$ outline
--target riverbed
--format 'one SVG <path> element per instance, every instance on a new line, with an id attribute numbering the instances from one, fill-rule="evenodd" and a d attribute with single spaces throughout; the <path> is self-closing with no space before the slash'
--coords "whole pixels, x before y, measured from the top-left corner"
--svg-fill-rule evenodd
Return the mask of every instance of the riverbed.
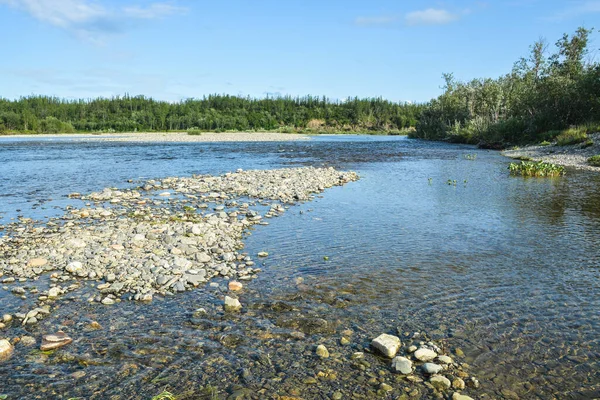
<path id="1" fill-rule="evenodd" d="M 434 341 L 480 383 L 480 387 L 468 387 L 462 392 L 474 398 L 588 399 L 600 396 L 600 180 L 600 173 L 568 169 L 564 178 L 526 179 L 508 176 L 509 160 L 498 153 L 466 146 L 424 142 L 400 137 L 347 136 L 320 136 L 300 141 L 241 143 L 146 143 L 0 138 L 0 224 L 8 224 L 22 217 L 41 221 L 64 214 L 68 205 L 83 206 L 83 202 L 67 197 L 71 192 L 90 193 L 109 187 L 127 189 L 150 179 L 198 174 L 218 175 L 240 170 L 310 166 L 357 171 L 360 180 L 327 189 L 311 201 L 299 202 L 265 225 L 256 225 L 244 235 L 244 251 L 253 257 L 262 271 L 238 295 L 244 309 L 236 314 L 223 313 L 223 297 L 228 293 L 226 280 L 169 296 L 156 296 L 150 303 L 125 300 L 109 306 L 87 301 L 97 283 L 88 282 L 56 303 L 50 315 L 34 325 L 8 326 L 0 335 L 12 339 L 30 335 L 38 341 L 33 347 L 16 344 L 12 358 L 0 363 L 1 393 L 16 398 L 149 399 L 166 389 L 182 398 L 226 398 L 242 394 L 248 398 L 363 398 L 430 398 L 437 394 L 422 383 L 408 380 L 390 371 L 390 361 L 369 350 L 371 340 L 383 333 L 398 335 L 404 343 Z M 0 291 L 1 313 L 26 312 L 35 296 L 20 298 L 5 284 Z M 75 340 L 51 355 L 38 351 L 42 335 L 62 329 Z M 314 354 L 317 344 L 326 346 L 331 356 L 323 359 Z M 255 257 L 260 251 L 269 253 L 267 258 Z M 352 358 L 362 351 L 364 359 Z"/>

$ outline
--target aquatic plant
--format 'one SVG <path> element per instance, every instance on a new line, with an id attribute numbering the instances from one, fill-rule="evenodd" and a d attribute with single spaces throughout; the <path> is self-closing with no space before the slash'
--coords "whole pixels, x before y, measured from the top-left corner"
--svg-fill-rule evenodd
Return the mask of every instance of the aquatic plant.
<path id="1" fill-rule="evenodd" d="M 171 393 L 167 391 L 163 391 L 163 392 L 151 398 L 153 399 L 150 400 L 176 400 L 176 396 Z"/>
<path id="2" fill-rule="evenodd" d="M 587 162 L 592 166 L 600 167 L 600 155 L 596 155 L 589 158 L 588 158 Z"/>
<path id="3" fill-rule="evenodd" d="M 476 160 L 477 156 L 477 154 L 465 154 L 463 157 L 468 160 L 472 160 L 472 161 Z"/>
<path id="4" fill-rule="evenodd" d="M 516 175 L 526 177 L 553 177 L 560 176 L 565 174 L 564 167 L 562 166 L 544 162 L 543 161 L 535 162 L 522 161 L 521 163 L 510 163 L 509 170 L 511 175 Z"/>

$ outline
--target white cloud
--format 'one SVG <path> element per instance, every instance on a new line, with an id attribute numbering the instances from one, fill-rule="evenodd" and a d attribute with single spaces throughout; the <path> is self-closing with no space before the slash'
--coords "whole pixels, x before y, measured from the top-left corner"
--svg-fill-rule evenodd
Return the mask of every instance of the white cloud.
<path id="1" fill-rule="evenodd" d="M 187 9 L 167 3 L 155 2 L 144 8 L 137 6 L 125 6 L 119 9 L 109 9 L 92 0 L 0 0 L 0 4 L 4 4 L 23 11 L 29 14 L 35 19 L 69 31 L 78 37 L 99 44 L 103 44 L 108 36 L 122 32 L 131 27 L 131 20 L 154 19 L 177 13 L 184 13 Z"/>
<path id="2" fill-rule="evenodd" d="M 405 20 L 406 24 L 410 26 L 425 25 L 438 25 L 447 24 L 455 21 L 459 19 L 459 15 L 451 13 L 448 10 L 429 8 L 425 10 L 411 12 L 405 15 Z"/>

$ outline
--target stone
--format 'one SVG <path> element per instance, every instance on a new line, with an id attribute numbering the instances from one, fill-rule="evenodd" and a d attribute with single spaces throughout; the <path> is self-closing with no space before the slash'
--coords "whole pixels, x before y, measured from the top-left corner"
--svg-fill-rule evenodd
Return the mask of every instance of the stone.
<path id="1" fill-rule="evenodd" d="M 70 337 L 63 332 L 59 330 L 56 334 L 44 335 L 42 338 L 42 343 L 39 350 L 45 351 L 57 349 L 66 345 L 67 345 L 73 341 Z"/>
<path id="2" fill-rule="evenodd" d="M 380 389 L 386 392 L 390 392 L 393 391 L 393 387 L 390 385 L 384 382 L 380 384 Z"/>
<path id="3" fill-rule="evenodd" d="M 12 315 L 8 314 L 4 314 L 2 318 L 2 319 L 4 323 L 8 323 L 12 321 L 13 318 Z"/>
<path id="4" fill-rule="evenodd" d="M 465 388 L 465 383 L 462 378 L 457 378 L 452 381 L 452 387 L 457 390 L 464 390 Z"/>
<path id="5" fill-rule="evenodd" d="M 56 298 L 60 295 L 61 291 L 59 287 L 53 287 L 49 289 L 48 294 L 48 298 Z"/>
<path id="6" fill-rule="evenodd" d="M 227 296 L 225 296 L 224 307 L 225 311 L 237 311 L 241 310 L 242 306 L 238 299 Z"/>
<path id="7" fill-rule="evenodd" d="M 452 400 L 472 400 L 474 399 L 468 396 L 464 395 L 463 395 L 457 392 L 455 392 L 452 396 Z"/>
<path id="8" fill-rule="evenodd" d="M 436 374 L 442 371 L 443 367 L 440 365 L 433 363 L 424 363 L 421 368 L 423 369 L 424 373 L 431 375 Z"/>
<path id="9" fill-rule="evenodd" d="M 450 388 L 451 386 L 451 382 L 446 377 L 439 375 L 434 375 L 429 379 L 429 383 L 435 388 L 439 390 L 446 390 Z"/>
<path id="10" fill-rule="evenodd" d="M 196 260 L 201 263 L 207 263 L 211 261 L 212 260 L 211 256 L 206 253 L 199 253 L 197 254 L 196 255 Z"/>
<path id="11" fill-rule="evenodd" d="M 3 361 L 8 359 L 12 355 L 14 348 L 10 342 L 6 339 L 2 339 L 1 341 L 0 339 L 0 361 Z"/>
<path id="12" fill-rule="evenodd" d="M 451 357 L 443 355 L 441 355 L 437 357 L 437 361 L 438 361 L 443 364 L 452 364 L 453 361 Z"/>
<path id="13" fill-rule="evenodd" d="M 75 261 L 70 263 L 65 267 L 66 271 L 70 273 L 75 274 L 83 269 L 83 265 L 81 262 Z"/>
<path id="14" fill-rule="evenodd" d="M 29 346 L 33 346 L 36 344 L 36 340 L 34 337 L 30 336 L 22 336 L 19 343 L 24 346 L 29 347 Z"/>
<path id="15" fill-rule="evenodd" d="M 412 372 L 412 362 L 408 359 L 404 357 L 400 356 L 396 357 L 392 360 L 392 370 L 395 372 L 405 375 L 411 374 Z"/>
<path id="16" fill-rule="evenodd" d="M 27 264 L 30 267 L 41 267 L 45 266 L 48 262 L 48 260 L 44 258 L 32 258 L 34 259 L 30 259 Z"/>
<path id="17" fill-rule="evenodd" d="M 86 245 L 87 245 L 85 241 L 79 238 L 74 238 L 66 241 L 65 244 L 66 247 L 71 248 L 77 249 L 86 247 Z"/>
<path id="18" fill-rule="evenodd" d="M 382 334 L 371 341 L 371 346 L 385 356 L 389 358 L 393 358 L 396 354 L 401 346 L 401 342 L 399 338 L 395 336 L 387 334 Z"/>
<path id="19" fill-rule="evenodd" d="M 267 252 L 259 252 L 257 255 L 260 257 L 266 257 L 270 254 Z"/>
<path id="20" fill-rule="evenodd" d="M 425 362 L 431 361 L 437 357 L 437 353 L 432 350 L 425 348 L 420 348 L 414 352 L 414 356 L 417 360 Z"/>
<path id="21" fill-rule="evenodd" d="M 413 353 L 418 349 L 417 346 L 413 345 L 412 345 L 408 347 L 407 352 L 409 353 Z"/>
<path id="22" fill-rule="evenodd" d="M 105 305 L 111 305 L 115 304 L 115 300 L 109 297 L 106 297 L 102 299 L 101 303 Z"/>
<path id="23" fill-rule="evenodd" d="M 329 352 L 327 348 L 324 345 L 320 344 L 322 345 L 318 345 L 316 349 L 316 353 L 319 357 L 324 358 L 328 358 L 329 356 Z"/>

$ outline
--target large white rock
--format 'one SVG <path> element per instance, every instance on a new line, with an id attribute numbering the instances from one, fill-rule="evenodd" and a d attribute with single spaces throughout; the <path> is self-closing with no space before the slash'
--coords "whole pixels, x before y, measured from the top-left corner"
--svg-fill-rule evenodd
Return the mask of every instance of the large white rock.
<path id="1" fill-rule="evenodd" d="M 377 350 L 385 356 L 389 358 L 393 358 L 396 354 L 401 346 L 401 342 L 399 338 L 395 336 L 387 334 L 381 334 L 370 343 L 372 347 Z"/>
<path id="2" fill-rule="evenodd" d="M 400 356 L 396 357 L 392 360 L 392 370 L 399 373 L 406 375 L 412 373 L 412 361 L 404 357 Z"/>
<path id="3" fill-rule="evenodd" d="M 438 354 L 434 351 L 426 348 L 420 348 L 414 352 L 414 357 L 419 360 L 425 362 L 430 361 L 436 358 Z"/>

